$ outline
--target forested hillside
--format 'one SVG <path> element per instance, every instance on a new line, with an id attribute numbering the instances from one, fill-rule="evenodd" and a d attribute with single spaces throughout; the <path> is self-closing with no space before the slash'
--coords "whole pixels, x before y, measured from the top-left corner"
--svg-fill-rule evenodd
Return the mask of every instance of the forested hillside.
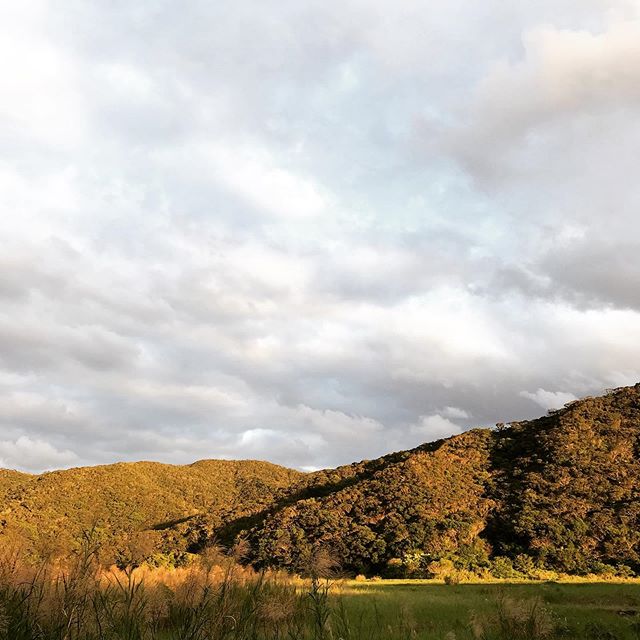
<path id="1" fill-rule="evenodd" d="M 476 430 L 363 465 L 356 465 L 347 482 L 337 481 L 332 490 L 304 494 L 296 501 L 271 510 L 248 533 L 254 560 L 257 564 L 286 566 L 298 570 L 315 547 L 322 545 L 332 549 L 342 566 L 356 572 L 436 576 L 453 568 L 477 572 L 488 571 L 507 577 L 516 570 L 523 574 L 550 569 L 577 574 L 640 571 L 640 386 L 615 390 L 604 396 L 577 401 L 543 418 L 500 426 L 495 430 Z"/>
<path id="2" fill-rule="evenodd" d="M 485 430 L 475 430 L 439 443 L 436 447 L 422 448 L 391 457 L 382 464 L 363 465 L 348 482 L 338 480 L 333 491 L 304 498 L 271 513 L 251 531 L 249 538 L 255 559 L 259 564 L 275 564 L 295 569 L 301 569 L 315 546 L 320 545 L 332 549 L 342 565 L 359 572 L 381 571 L 393 559 L 405 558 L 419 550 L 434 557 L 442 557 L 472 543 L 484 526 L 492 505 L 491 499 L 485 495 L 485 487 L 489 477 L 489 446 L 492 432 Z"/>
<path id="3" fill-rule="evenodd" d="M 548 565 L 579 573 L 621 563 L 639 570 L 640 564 L 640 384 L 633 387 L 616 390 L 605 396 L 578 401 L 546 417 L 534 421 L 514 423 L 508 428 L 499 430 L 494 437 L 492 494 L 496 502 L 492 523 L 486 535 L 496 550 L 510 555 L 526 553 Z"/>
<path id="4" fill-rule="evenodd" d="M 83 533 L 90 531 L 101 547 L 104 562 L 124 563 L 152 556 L 156 562 L 179 562 L 190 542 L 187 522 L 204 511 L 212 527 L 221 523 L 227 513 L 235 517 L 258 511 L 273 502 L 276 495 L 304 474 L 266 462 L 250 461 L 202 460 L 186 467 L 149 462 L 124 463 L 51 472 L 36 476 L 0 476 L 6 489 L 0 514 L 0 534 L 7 540 L 24 542 L 31 554 L 39 556 L 57 555 L 73 548 Z"/>
<path id="5" fill-rule="evenodd" d="M 531 575 L 551 569 L 569 573 L 640 573 L 640 389 L 639 385 L 578 401 L 537 420 L 516 422 L 493 429 L 479 429 L 374 460 L 307 474 L 263 462 L 203 461 L 184 467 L 151 463 L 132 463 L 68 470 L 33 476 L 4 471 L 0 473 L 0 531 L 5 540 L 26 540 L 32 555 L 52 554 L 72 548 L 82 532 L 92 528 L 103 545 L 103 560 L 122 564 L 144 560 L 178 563 L 211 544 L 231 545 L 243 539 L 249 563 L 303 571 L 317 548 L 327 549 L 345 571 L 389 575 L 441 576 L 453 571 L 489 572 L 496 576 Z"/>

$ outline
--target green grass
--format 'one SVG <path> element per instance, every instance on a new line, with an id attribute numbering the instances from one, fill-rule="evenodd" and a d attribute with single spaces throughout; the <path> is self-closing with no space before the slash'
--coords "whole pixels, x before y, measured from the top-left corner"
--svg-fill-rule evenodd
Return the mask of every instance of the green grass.
<path id="1" fill-rule="evenodd" d="M 344 585 L 341 592 L 349 617 L 355 620 L 371 621 L 382 628 L 403 620 L 416 638 L 474 638 L 471 621 L 478 618 L 487 620 L 495 617 L 499 603 L 507 601 L 512 608 L 521 603 L 539 601 L 539 605 L 546 610 L 557 629 L 553 637 L 605 640 L 616 638 L 638 640 L 640 632 L 633 629 L 640 606 L 640 582 L 610 583 L 512 583 L 444 585 L 426 581 L 381 580 L 364 582 L 350 581 Z M 385 637 L 376 634 L 372 637 Z"/>
<path id="2" fill-rule="evenodd" d="M 258 573 L 215 551 L 187 567 L 176 569 L 156 569 L 145 566 L 125 571 L 100 567 L 88 542 L 83 551 L 67 561 L 66 565 L 35 566 L 22 563 L 16 554 L 0 555 L 0 640 L 517 640 L 551 640 L 558 638 L 589 640 L 640 640 L 640 581 L 516 583 L 507 582 L 450 584 L 416 580 L 337 580 L 317 577 L 331 574 L 330 564 L 319 554 L 311 566 L 315 579 L 298 579 L 282 573 Z"/>

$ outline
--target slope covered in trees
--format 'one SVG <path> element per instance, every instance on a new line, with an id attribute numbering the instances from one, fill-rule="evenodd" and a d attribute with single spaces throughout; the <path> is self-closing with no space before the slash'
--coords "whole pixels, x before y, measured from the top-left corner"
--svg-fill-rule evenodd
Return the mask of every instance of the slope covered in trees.
<path id="1" fill-rule="evenodd" d="M 343 566 L 354 571 L 435 575 L 447 568 L 510 574 L 514 566 L 522 572 L 547 569 L 574 573 L 640 570 L 640 385 L 612 391 L 605 396 L 580 400 L 537 420 L 517 422 L 494 430 L 475 430 L 432 444 L 357 467 L 349 482 L 323 495 L 302 494 L 299 500 L 271 510 L 248 534 L 255 563 L 274 564 L 300 569 L 316 545 L 330 546 Z"/>
<path id="2" fill-rule="evenodd" d="M 10 470 L 0 469 L 0 504 L 2 504 L 7 494 L 21 485 L 27 482 L 33 477 L 28 474 Z"/>
<path id="3" fill-rule="evenodd" d="M 303 475 L 299 472 L 265 462 L 251 461 L 202 460 L 186 467 L 149 462 L 127 463 L 71 469 L 15 479 L 7 485 L 0 512 L 0 536 L 26 542 L 29 553 L 40 556 L 67 552 L 73 548 L 83 533 L 90 531 L 101 546 L 104 561 L 124 563 L 142 556 L 153 557 L 158 561 L 174 561 L 183 555 L 189 543 L 187 524 L 200 513 L 207 512 L 209 520 L 222 519 L 227 512 L 236 517 L 260 510 L 272 502 L 276 494 Z"/>
<path id="4" fill-rule="evenodd" d="M 144 463 L 111 465 L 30 476 L 0 473 L 1 529 L 5 537 L 20 530 L 35 548 L 54 542 L 68 549 L 80 532 L 95 523 L 112 556 L 124 563 L 133 557 L 135 544 L 137 556 L 180 560 L 186 551 L 197 551 L 211 543 L 230 544 L 245 539 L 248 560 L 258 566 L 273 566 L 302 571 L 318 547 L 328 549 L 346 571 L 395 575 L 443 575 L 450 570 L 488 572 L 508 578 L 516 570 L 523 574 L 554 570 L 572 573 L 640 572 L 640 384 L 578 401 L 536 420 L 518 422 L 492 429 L 479 429 L 372 460 L 307 474 L 260 462 L 203 461 L 187 467 Z"/>
<path id="5" fill-rule="evenodd" d="M 567 572 L 586 572 L 607 565 L 623 564 L 640 570 L 640 384 L 634 387 L 616 390 L 603 397 L 590 398 L 572 403 L 563 409 L 535 421 L 515 423 L 495 433 L 494 458 L 494 494 L 497 506 L 488 535 L 497 549 L 509 554 L 526 553 L 547 565 L 560 567 Z"/>
<path id="6" fill-rule="evenodd" d="M 491 432 L 487 430 L 475 430 L 430 446 L 390 457 L 382 464 L 371 464 L 357 470 L 349 482 L 338 482 L 334 491 L 315 496 L 313 489 L 303 492 L 312 495 L 273 511 L 250 532 L 249 538 L 255 560 L 260 564 L 274 564 L 300 570 L 316 546 L 331 548 L 342 566 L 361 572 L 381 571 L 393 559 L 404 559 L 419 551 L 439 558 L 471 544 L 483 528 L 492 503 L 485 493 L 485 486 L 489 477 L 489 447 Z"/>

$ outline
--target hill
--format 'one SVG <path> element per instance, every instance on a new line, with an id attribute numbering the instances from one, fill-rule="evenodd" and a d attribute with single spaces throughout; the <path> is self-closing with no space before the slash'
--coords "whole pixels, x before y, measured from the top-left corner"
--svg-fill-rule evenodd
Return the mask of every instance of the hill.
<path id="1" fill-rule="evenodd" d="M 318 548 L 329 549 L 344 570 L 372 574 L 434 576 L 453 570 L 491 573 L 503 577 L 551 569 L 571 573 L 640 573 L 640 385 L 610 391 L 604 396 L 579 400 L 536 420 L 515 422 L 492 429 L 479 429 L 372 460 L 307 474 L 261 462 L 205 461 L 182 467 L 152 463 L 120 464 L 62 471 L 35 476 L 0 473 L 0 491 L 4 491 L 0 522 L 0 535 L 28 538 L 32 552 L 42 555 L 54 541 L 58 550 L 71 548 L 81 532 L 95 524 L 106 554 L 123 564 L 138 559 L 179 562 L 187 551 L 196 552 L 213 542 L 228 545 L 245 539 L 249 562 L 303 571 Z"/>
<path id="2" fill-rule="evenodd" d="M 311 485 L 305 488 L 300 499 L 272 510 L 249 533 L 254 560 L 259 564 L 277 565 L 300 571 L 318 546 L 330 548 L 342 567 L 358 572 L 378 573 L 395 561 L 399 563 L 417 552 L 433 558 L 444 557 L 471 545 L 484 527 L 492 507 L 492 500 L 484 492 L 490 477 L 491 431 L 474 430 L 432 445 L 393 455 L 374 462 L 353 467 L 354 474 L 331 485 Z"/>
<path id="3" fill-rule="evenodd" d="M 497 507 L 486 535 L 496 550 L 509 554 L 525 553 L 550 566 L 559 567 L 570 573 L 583 573 L 618 564 L 628 565 L 638 572 L 640 568 L 640 385 L 610 391 L 607 395 L 574 402 L 535 421 L 513 423 L 506 429 L 499 430 L 494 437 L 492 490 Z"/>
<path id="4" fill-rule="evenodd" d="M 184 553 L 189 543 L 186 522 L 205 511 L 211 521 L 221 521 L 227 513 L 236 517 L 260 510 L 272 502 L 276 495 L 301 477 L 303 473 L 266 462 L 252 461 L 203 460 L 190 465 L 180 466 L 149 462 L 123 463 L 50 472 L 35 477 L 3 471 L 1 477 L 5 490 L 0 513 L 0 536 L 27 541 L 29 552 L 39 556 L 69 552 L 84 533 L 91 530 L 101 546 L 104 562 L 125 563 L 140 555 L 155 556 L 157 560 L 173 561 Z"/>
<path id="5" fill-rule="evenodd" d="M 516 568 L 525 573 L 546 568 L 577 574 L 640 571 L 640 385 L 613 390 L 604 396 L 577 401 L 540 419 L 497 426 L 497 430 L 477 429 L 441 441 L 344 469 L 316 474 L 296 496 L 274 506 L 249 528 L 253 562 L 262 565 L 279 565 L 299 571 L 317 546 L 330 547 L 341 565 L 350 571 L 410 575 L 435 575 L 448 568 L 477 571 L 490 570 L 507 578 Z"/>

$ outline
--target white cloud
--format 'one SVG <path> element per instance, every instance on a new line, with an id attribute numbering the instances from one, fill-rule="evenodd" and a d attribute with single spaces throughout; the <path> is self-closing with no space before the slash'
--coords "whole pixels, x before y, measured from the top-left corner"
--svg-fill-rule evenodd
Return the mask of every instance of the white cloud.
<path id="1" fill-rule="evenodd" d="M 504 62 L 496 65 L 480 83 L 477 96 L 479 117 L 488 117 L 495 134 L 500 130 L 511 135 L 522 134 L 542 121 L 612 105 L 616 109 L 637 103 L 640 99 L 640 21 L 613 22 L 603 33 L 592 33 L 586 30 L 563 29 L 552 26 L 535 27 L 523 35 L 524 59 L 515 63 Z"/>
<path id="2" fill-rule="evenodd" d="M 424 442 L 431 441 L 450 436 L 460 432 L 462 429 L 455 423 L 439 414 L 435 414 L 427 416 L 420 416 L 419 422 L 410 426 L 410 433 L 416 436 L 420 436 Z"/>
<path id="3" fill-rule="evenodd" d="M 447 418 L 456 419 L 469 419 L 471 416 L 465 410 L 455 407 L 448 406 L 443 409 L 441 415 Z"/>
<path id="4" fill-rule="evenodd" d="M 349 462 L 458 432 L 462 427 L 533 417 L 546 407 L 640 378 L 639 221 L 640 188 L 637 179 L 640 10 L 627 0 L 554 2 L 409 2 L 283 3 L 195 3 L 181 11 L 170 5 L 76 3 L 30 0 L 1 7 L 2 57 L 0 147 L 0 429 L 5 463 L 17 465 L 31 442 L 42 453 L 28 461 L 31 468 L 143 458 L 185 463 L 197 457 L 259 457 L 308 468 Z"/>
<path id="5" fill-rule="evenodd" d="M 352 440 L 358 442 L 371 437 L 376 437 L 384 430 L 384 426 L 378 421 L 368 417 L 347 414 L 343 412 L 325 409 L 323 410 L 313 409 L 307 406 L 301 405 L 295 409 L 293 420 L 299 423 L 302 429 L 308 428 L 312 432 L 316 431 L 321 434 L 327 439 L 337 437 L 346 441 Z"/>
<path id="6" fill-rule="evenodd" d="M 21 436 L 14 441 L 0 440 L 0 467 L 11 468 L 27 471 L 38 471 L 58 468 L 69 465 L 77 461 L 78 457 L 75 453 L 69 450 L 58 450 L 48 442 L 38 439 L 32 439 L 26 436 Z"/>
<path id="7" fill-rule="evenodd" d="M 213 148 L 210 156 L 213 166 L 214 176 L 218 177 L 235 192 L 252 204 L 277 216 L 296 218 L 304 218 L 319 215 L 327 206 L 326 200 L 318 187 L 310 179 L 296 175 L 292 171 L 278 166 L 274 159 L 267 152 L 253 148 L 245 150 Z"/>
<path id="8" fill-rule="evenodd" d="M 567 392 L 557 391 L 548 391 L 541 388 L 534 392 L 521 391 L 520 395 L 531 400 L 543 408 L 548 410 L 562 408 L 564 405 L 577 399 L 575 395 Z"/>

